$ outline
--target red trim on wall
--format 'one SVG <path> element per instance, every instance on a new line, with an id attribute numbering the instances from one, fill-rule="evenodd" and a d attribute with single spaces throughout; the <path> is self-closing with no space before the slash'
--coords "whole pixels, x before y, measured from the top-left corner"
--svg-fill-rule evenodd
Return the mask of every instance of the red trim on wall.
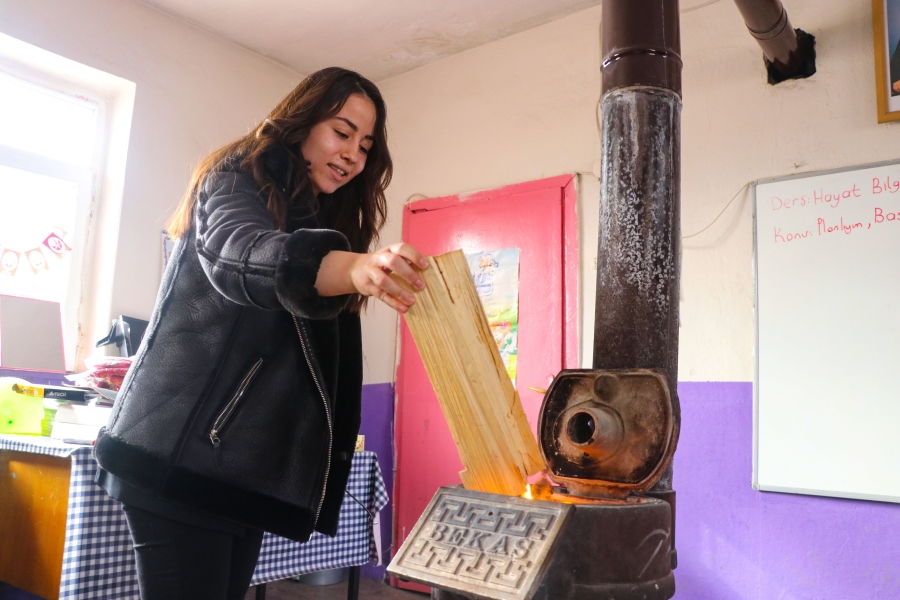
<path id="1" fill-rule="evenodd" d="M 417 212 L 445 208 L 462 202 L 485 201 L 497 196 L 506 196 L 515 194 L 556 187 L 564 189 L 575 180 L 575 175 L 569 174 L 505 186 L 498 188 L 471 192 L 440 197 L 423 199 L 408 203 L 404 208 L 403 235 L 407 235 L 407 228 L 406 211 Z"/>

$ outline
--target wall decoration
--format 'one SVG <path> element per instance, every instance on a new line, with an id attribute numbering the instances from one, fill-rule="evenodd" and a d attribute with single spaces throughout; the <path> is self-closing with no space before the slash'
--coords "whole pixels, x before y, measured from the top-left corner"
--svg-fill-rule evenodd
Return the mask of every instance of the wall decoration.
<path id="1" fill-rule="evenodd" d="M 20 262 L 20 253 L 10 249 L 4 248 L 0 254 L 0 275 L 11 276 L 15 276 Z"/>
<path id="2" fill-rule="evenodd" d="M 51 233 L 44 239 L 43 244 L 54 253 L 57 257 L 62 258 L 72 250 L 63 240 L 65 232 L 57 228 L 54 232 Z"/>
<path id="3" fill-rule="evenodd" d="M 465 254 L 479 296 L 481 300 L 491 331 L 500 351 L 501 358 L 514 385 L 516 381 L 517 357 L 519 267 L 519 248 Z"/>
<path id="4" fill-rule="evenodd" d="M 44 238 L 42 245 L 24 250 L 11 248 L 0 243 L 0 275 L 13 276 L 28 272 L 19 270 L 19 266 L 26 262 L 35 276 L 51 269 L 53 265 L 58 263 L 54 260 L 52 264 L 48 259 L 48 255 L 61 260 L 73 250 L 63 239 L 66 235 L 65 231 L 58 227 L 54 227 L 51 232 Z"/>
<path id="5" fill-rule="evenodd" d="M 873 29 L 878 117 L 878 122 L 883 123 L 900 120 L 900 0 L 873 0 Z"/>
<path id="6" fill-rule="evenodd" d="M 36 275 L 45 270 L 49 270 L 49 265 L 40 248 L 35 248 L 26 252 L 26 256 L 34 274 Z"/>

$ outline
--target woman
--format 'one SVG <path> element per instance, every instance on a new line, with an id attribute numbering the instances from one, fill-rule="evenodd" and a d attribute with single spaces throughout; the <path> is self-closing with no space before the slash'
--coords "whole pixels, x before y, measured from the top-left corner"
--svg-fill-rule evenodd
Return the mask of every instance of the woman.
<path id="1" fill-rule="evenodd" d="M 199 165 L 167 231 L 179 240 L 162 282 L 154 313 L 107 427 L 93 450 L 101 469 L 97 482 L 123 504 L 135 547 L 142 600 L 185 598 L 219 600 L 243 599 L 254 570 L 264 529 L 303 542 L 316 530 L 334 536 L 359 426 L 362 361 L 359 312 L 370 295 L 404 313 L 415 299 L 389 276 L 392 272 L 419 290 L 425 285 L 411 264 L 426 269 L 426 259 L 408 244 L 396 244 L 368 253 L 385 219 L 385 190 L 393 169 L 386 143 L 385 105 L 375 85 L 354 72 L 331 67 L 307 77 L 255 130 L 210 155 Z"/>

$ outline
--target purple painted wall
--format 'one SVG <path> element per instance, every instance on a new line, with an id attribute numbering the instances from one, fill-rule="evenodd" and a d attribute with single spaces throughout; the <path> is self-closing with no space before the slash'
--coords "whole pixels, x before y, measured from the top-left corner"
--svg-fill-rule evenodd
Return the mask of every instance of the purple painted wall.
<path id="1" fill-rule="evenodd" d="M 389 495 L 393 495 L 393 428 L 394 406 L 394 388 L 392 383 L 364 385 L 362 393 L 362 415 L 360 434 L 365 435 L 366 450 L 377 453 L 379 466 Z M 361 575 L 368 578 L 380 580 L 384 578 L 386 571 L 386 566 L 390 561 L 393 504 L 390 502 L 380 513 L 382 540 L 382 553 L 384 565 L 380 567 L 368 566 L 361 567 Z"/>
<path id="2" fill-rule="evenodd" d="M 752 383 L 682 383 L 678 386 L 682 409 L 682 433 L 675 459 L 675 486 L 678 503 L 676 542 L 680 562 L 676 572 L 677 600 L 864 600 L 900 598 L 900 505 L 895 504 L 753 491 L 752 486 Z"/>

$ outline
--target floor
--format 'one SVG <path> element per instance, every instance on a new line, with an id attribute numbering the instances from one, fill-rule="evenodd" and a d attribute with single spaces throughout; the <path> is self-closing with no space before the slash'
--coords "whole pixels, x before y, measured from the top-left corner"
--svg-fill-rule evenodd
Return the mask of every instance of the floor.
<path id="1" fill-rule="evenodd" d="M 14 587 L 1 581 L 0 582 L 0 600 L 41 600 L 39 597 Z"/>
<path id="2" fill-rule="evenodd" d="M 270 583 L 266 585 L 266 600 L 347 600 L 347 584 L 346 579 L 341 583 L 323 586 L 302 584 L 287 580 Z M 380 600 L 427 600 L 429 595 L 406 591 L 391 587 L 380 581 L 362 578 L 360 581 L 359 600 L 375 599 Z M 244 600 L 255 600 L 255 588 L 251 588 Z"/>

